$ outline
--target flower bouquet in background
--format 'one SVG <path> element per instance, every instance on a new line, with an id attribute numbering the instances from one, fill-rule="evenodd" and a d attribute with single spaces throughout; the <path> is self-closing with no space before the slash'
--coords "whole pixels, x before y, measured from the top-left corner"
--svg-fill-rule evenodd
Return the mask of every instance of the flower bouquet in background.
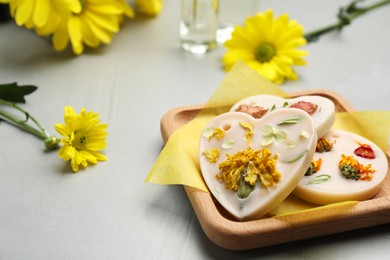
<path id="1" fill-rule="evenodd" d="M 113 37 L 119 30 L 120 25 L 124 18 L 132 18 L 136 15 L 133 9 L 125 0 L 108 0 L 104 1 L 94 0 L 54 0 L 50 1 L 44 0 L 0 0 L 0 3 L 9 5 L 9 14 L 15 21 L 18 26 L 22 26 L 35 31 L 38 35 L 46 37 L 51 36 L 53 46 L 56 51 L 62 51 L 71 45 L 74 53 L 79 54 L 83 53 L 85 45 L 94 49 L 102 44 L 110 44 Z M 135 0 L 135 10 L 150 16 L 154 16 L 160 13 L 162 6 L 162 0 Z M 8 16 L 2 7 L 2 11 L 4 19 Z"/>

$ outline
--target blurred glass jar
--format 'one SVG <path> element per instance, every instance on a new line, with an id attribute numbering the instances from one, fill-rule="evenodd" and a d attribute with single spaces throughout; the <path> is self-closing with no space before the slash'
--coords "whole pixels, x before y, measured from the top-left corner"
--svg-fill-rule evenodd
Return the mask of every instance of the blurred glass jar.
<path id="1" fill-rule="evenodd" d="M 217 40 L 220 44 L 231 38 L 231 34 L 233 30 L 235 25 L 244 25 L 245 19 L 249 16 L 255 15 L 259 10 L 260 5 L 258 0 L 220 0 L 219 2 L 218 19 Z"/>
<path id="2" fill-rule="evenodd" d="M 181 10 L 180 33 L 181 48 L 186 51 L 195 54 L 203 54 L 216 48 L 216 35 L 218 24 L 218 0 L 181 0 Z"/>

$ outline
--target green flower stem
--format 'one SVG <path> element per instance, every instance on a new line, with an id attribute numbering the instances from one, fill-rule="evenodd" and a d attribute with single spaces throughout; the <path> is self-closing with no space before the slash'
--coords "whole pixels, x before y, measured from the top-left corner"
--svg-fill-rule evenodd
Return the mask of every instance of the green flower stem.
<path id="1" fill-rule="evenodd" d="M 338 16 L 339 20 L 335 23 L 317 30 L 307 33 L 303 36 L 308 42 L 308 43 L 316 41 L 321 35 L 335 30 L 340 30 L 346 25 L 350 24 L 350 22 L 363 14 L 383 6 L 387 4 L 390 4 L 390 0 L 383 0 L 366 7 L 357 7 L 356 4 L 360 0 L 355 0 L 346 8 L 341 8 Z"/>
<path id="2" fill-rule="evenodd" d="M 0 100 L 0 105 L 4 105 L 16 109 L 26 115 L 26 120 L 21 120 L 12 115 L 5 111 L 0 109 L 0 117 L 26 131 L 44 140 L 45 146 L 50 149 L 54 149 L 58 146 L 59 140 L 57 137 L 51 135 L 41 126 L 37 120 L 26 111 L 14 103 L 1 99 Z M 30 118 L 38 128 L 37 129 L 27 123 Z"/>

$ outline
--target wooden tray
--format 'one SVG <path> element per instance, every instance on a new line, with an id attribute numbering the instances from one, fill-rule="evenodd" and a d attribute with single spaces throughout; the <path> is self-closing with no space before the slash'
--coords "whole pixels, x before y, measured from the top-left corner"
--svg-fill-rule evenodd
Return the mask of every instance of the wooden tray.
<path id="1" fill-rule="evenodd" d="M 304 239 L 382 224 L 390 222 L 390 174 L 388 174 L 381 190 L 374 198 L 351 205 L 346 205 L 322 208 L 318 208 L 308 211 L 250 221 L 240 222 L 233 219 L 215 199 L 212 195 L 191 187 L 183 186 L 201 225 L 204 231 L 211 241 L 224 248 L 231 250 L 243 250 L 268 246 Z M 161 133 L 165 143 L 175 130 L 195 117 L 200 110 L 202 106 L 190 106 L 173 109 L 167 112 L 161 120 Z M 341 96 L 327 90 L 310 90 L 291 93 L 291 98 L 303 95 L 319 95 L 331 99 L 335 104 L 337 112 L 350 111 L 354 110 L 350 104 Z"/>

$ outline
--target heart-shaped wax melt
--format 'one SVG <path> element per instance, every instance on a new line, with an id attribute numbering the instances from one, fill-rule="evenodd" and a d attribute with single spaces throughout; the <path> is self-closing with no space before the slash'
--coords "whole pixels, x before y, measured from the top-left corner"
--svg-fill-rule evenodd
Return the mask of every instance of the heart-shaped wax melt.
<path id="1" fill-rule="evenodd" d="M 235 217 L 241 220 L 261 217 L 282 202 L 294 189 L 306 171 L 309 166 L 316 146 L 317 136 L 311 117 L 305 112 L 298 109 L 287 108 L 276 110 L 267 114 L 259 120 L 247 114 L 236 112 L 231 112 L 220 115 L 211 120 L 202 133 L 200 140 L 200 165 L 203 177 L 210 191 L 223 207 Z"/>
<path id="2" fill-rule="evenodd" d="M 317 133 L 318 138 L 324 136 L 331 128 L 335 120 L 335 107 L 333 102 L 329 99 L 319 96 L 302 96 L 295 98 L 286 99 L 278 96 L 270 95 L 256 95 L 244 99 L 238 102 L 232 107 L 230 111 L 235 111 L 247 113 L 257 118 L 260 118 L 264 115 L 276 109 L 289 107 L 298 108 L 305 111 L 310 114 L 314 123 Z"/>
<path id="3" fill-rule="evenodd" d="M 326 204 L 352 200 L 363 200 L 370 199 L 379 191 L 388 171 L 388 164 L 386 156 L 378 146 L 364 137 L 345 131 L 332 129 L 329 133 L 318 141 L 316 152 L 313 157 L 313 161 L 305 176 L 299 183 L 293 194 L 302 199 L 317 204 Z"/>

